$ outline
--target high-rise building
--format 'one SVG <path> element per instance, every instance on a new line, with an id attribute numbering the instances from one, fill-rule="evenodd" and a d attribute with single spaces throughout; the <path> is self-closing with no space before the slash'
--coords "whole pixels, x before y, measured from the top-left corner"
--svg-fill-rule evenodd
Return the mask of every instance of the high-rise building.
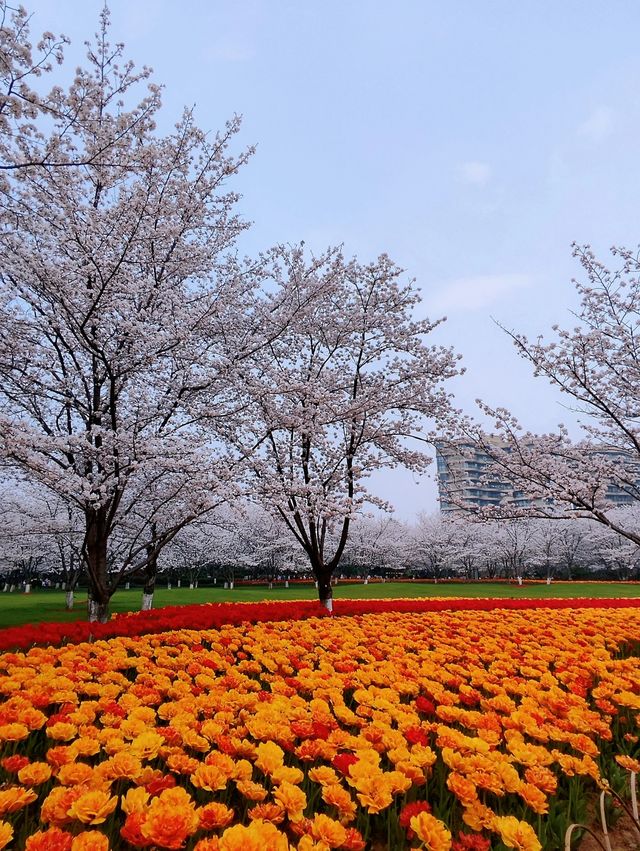
<path id="1" fill-rule="evenodd" d="M 486 477 L 492 462 L 490 456 L 472 443 L 459 442 L 454 445 L 450 444 L 437 444 L 436 455 L 440 509 L 443 514 L 449 514 L 460 510 L 458 503 L 463 502 L 479 508 L 484 508 L 506 503 L 526 508 L 530 506 L 530 502 L 506 480 L 493 475 Z M 503 446 L 499 440 L 493 440 L 497 448 Z"/>
<path id="2" fill-rule="evenodd" d="M 443 514 L 450 514 L 460 510 L 460 502 L 480 509 L 502 504 L 524 509 L 533 507 L 532 501 L 520 490 L 516 489 L 512 483 L 491 469 L 492 458 L 479 447 L 471 442 L 459 441 L 454 444 L 444 443 L 436 445 L 436 456 L 440 509 Z M 626 472 L 627 485 L 623 486 L 618 480 L 606 483 L 605 501 L 614 506 L 632 505 L 640 500 L 640 460 L 635 456 L 616 447 L 594 447 L 591 452 L 623 467 Z M 486 443 L 500 449 L 508 449 L 507 444 L 494 437 L 485 437 Z"/>
<path id="3" fill-rule="evenodd" d="M 638 456 L 617 447 L 598 447 L 593 453 L 619 466 L 625 471 L 624 481 L 610 481 L 606 483 L 605 500 L 612 505 L 617 506 L 632 505 L 640 500 L 640 460 Z"/>

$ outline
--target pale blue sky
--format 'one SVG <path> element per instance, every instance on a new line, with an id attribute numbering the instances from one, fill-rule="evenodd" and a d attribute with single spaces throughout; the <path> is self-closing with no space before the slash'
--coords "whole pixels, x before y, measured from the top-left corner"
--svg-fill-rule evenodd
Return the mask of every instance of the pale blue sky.
<path id="1" fill-rule="evenodd" d="M 426 313 L 449 316 L 438 337 L 463 353 L 467 374 L 452 385 L 460 406 L 471 412 L 475 396 L 512 408 L 531 430 L 545 430 L 568 418 L 542 380 L 534 381 L 492 319 L 535 335 L 556 322 L 572 323 L 567 311 L 575 301 L 570 279 L 580 271 L 570 251 L 571 241 L 590 242 L 603 257 L 611 243 L 636 245 L 640 180 L 637 164 L 640 133 L 640 5 L 634 0 L 437 0 L 209 0 L 111 0 L 114 39 L 125 41 L 135 63 L 151 65 L 166 88 L 164 118 L 168 128 L 185 104 L 195 104 L 199 125 L 215 131 L 234 111 L 245 115 L 241 143 L 258 145 L 257 153 L 238 180 L 243 214 L 255 223 L 243 246 L 250 252 L 281 242 L 304 240 L 316 250 L 338 242 L 364 260 L 384 251 L 416 278 L 424 293 Z M 76 63 L 85 38 L 94 31 L 101 2 L 91 0 L 23 0 L 33 14 L 33 31 L 62 31 L 73 39 L 67 55 Z M 397 472 L 378 482 L 403 519 L 436 507 L 434 484 Z"/>

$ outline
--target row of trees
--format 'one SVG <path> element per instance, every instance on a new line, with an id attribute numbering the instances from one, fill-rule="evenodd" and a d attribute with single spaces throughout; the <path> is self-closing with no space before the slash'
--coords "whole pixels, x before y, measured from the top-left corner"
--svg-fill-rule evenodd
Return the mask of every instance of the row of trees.
<path id="1" fill-rule="evenodd" d="M 533 577 L 550 579 L 583 577 L 637 579 L 640 568 L 640 547 L 600 524 L 578 520 L 513 519 L 478 522 L 465 516 L 445 520 L 439 515 L 420 515 L 414 524 L 405 524 L 385 515 L 359 517 L 354 521 L 336 576 L 422 577 L 435 581 L 452 577 L 471 580 L 501 578 L 519 581 Z M 224 507 L 188 525 L 163 549 L 152 578 L 145 569 L 132 578 L 142 589 L 144 609 L 151 607 L 156 578 L 173 585 L 181 581 L 193 586 L 199 581 L 229 583 L 248 577 L 269 582 L 312 575 L 306 558 L 282 520 L 256 506 L 246 505 L 242 511 Z M 0 539 L 3 555 L 0 565 L 0 580 L 7 586 L 37 581 L 65 586 L 70 608 L 77 583 L 82 582 L 81 533 L 65 531 L 66 514 L 51 514 L 49 528 L 43 527 L 41 515 L 32 516 L 23 508 L 8 514 Z M 640 527 L 640 513 L 634 509 L 618 509 L 619 520 L 635 528 Z M 109 569 L 117 570 L 118 561 L 114 557 Z"/>
<path id="2" fill-rule="evenodd" d="M 421 517 L 416 525 L 410 528 L 406 551 L 411 564 L 417 566 L 425 574 L 436 579 L 442 576 L 461 576 L 468 579 L 503 578 L 518 581 L 528 578 L 610 578 L 621 580 L 638 578 L 640 567 L 640 547 L 601 524 L 575 519 L 559 520 L 537 519 L 495 519 L 474 523 L 469 517 L 445 522 L 440 516 Z M 637 529 L 640 525 L 640 513 L 633 509 L 618 509 L 620 520 Z"/>
<path id="3" fill-rule="evenodd" d="M 613 578 L 619 580 L 637 579 L 640 575 L 640 547 L 602 524 L 580 520 L 513 519 L 478 522 L 468 515 L 446 520 L 439 514 L 420 514 L 414 523 L 402 523 L 388 515 L 360 516 L 354 521 L 336 574 L 345 576 L 420 577 L 437 581 L 451 576 L 471 580 L 501 578 L 517 581 L 529 578 Z M 191 526 L 166 549 L 160 565 L 160 572 L 171 570 L 194 581 L 193 568 L 210 568 L 210 575 L 221 575 L 231 582 L 236 575 L 268 580 L 309 573 L 309 565 L 281 522 L 262 509 L 249 507 L 241 514 L 225 510 L 208 522 Z M 640 530 L 640 510 L 625 507 L 615 512 L 619 522 Z"/>

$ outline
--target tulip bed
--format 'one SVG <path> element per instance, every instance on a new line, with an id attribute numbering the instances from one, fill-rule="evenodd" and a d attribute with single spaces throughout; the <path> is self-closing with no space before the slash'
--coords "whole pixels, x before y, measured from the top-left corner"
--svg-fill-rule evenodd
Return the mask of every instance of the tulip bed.
<path id="1" fill-rule="evenodd" d="M 86 621 L 41 623 L 0 629 L 0 650 L 26 649 L 36 644 L 54 644 L 111 638 L 117 636 L 134 636 L 185 628 L 208 629 L 224 625 L 271 620 L 286 620 L 328 616 L 327 609 L 316 600 L 208 603 L 196 605 L 167 606 L 147 611 L 132 612 L 116 615 L 108 623 L 90 623 Z M 544 599 L 469 598 L 456 597 L 424 598 L 407 597 L 392 599 L 341 599 L 337 601 L 338 615 L 357 615 L 378 612 L 437 612 L 449 610 L 473 610 L 555 608 L 617 608 L 640 607 L 640 598 L 548 598 Z"/>
<path id="2" fill-rule="evenodd" d="M 0 654 L 0 846 L 31 851 L 100 851 L 141 848 L 234 851 L 427 848 L 436 851 L 560 850 L 568 824 L 585 819 L 586 801 L 606 782 L 620 789 L 630 770 L 640 769 L 637 730 L 640 713 L 640 608 L 559 608 L 381 612 L 337 617 L 245 623 L 135 635 Z"/>

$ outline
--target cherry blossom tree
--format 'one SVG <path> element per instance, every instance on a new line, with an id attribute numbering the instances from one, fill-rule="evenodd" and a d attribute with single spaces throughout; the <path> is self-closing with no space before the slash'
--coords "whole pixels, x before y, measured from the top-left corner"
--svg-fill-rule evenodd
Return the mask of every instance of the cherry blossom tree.
<path id="1" fill-rule="evenodd" d="M 215 521 L 213 515 L 209 514 L 183 527 L 173 539 L 163 550 L 160 559 L 162 572 L 177 577 L 179 582 L 186 577 L 190 588 L 194 588 L 203 570 L 212 559 L 212 536 L 215 526 Z M 147 595 L 153 593 L 147 576 L 143 593 Z M 143 608 L 151 608 L 151 600 Z M 152 582 L 155 588 L 155 575 Z"/>
<path id="2" fill-rule="evenodd" d="M 389 514 L 380 514 L 376 516 L 361 514 L 354 518 L 351 524 L 348 541 L 345 548 L 341 564 L 366 576 L 373 573 L 386 575 L 390 571 L 397 573 L 405 571 L 407 566 L 407 540 L 409 533 L 408 527 Z"/>
<path id="3" fill-rule="evenodd" d="M 244 365 L 238 380 L 238 393 L 245 400 L 241 415 L 229 421 L 228 439 L 247 460 L 253 494 L 278 513 L 306 555 L 318 583 L 319 599 L 330 609 L 332 605 L 331 577 L 343 554 L 352 520 L 367 502 L 384 508 L 388 505 L 367 487 L 367 479 L 374 470 L 400 465 L 422 473 L 430 460 L 421 448 L 429 439 L 427 424 L 447 412 L 450 403 L 442 382 L 458 373 L 457 360 L 449 348 L 425 345 L 424 338 L 440 323 L 413 318 L 420 298 L 413 282 L 402 282 L 402 272 L 384 255 L 368 265 L 345 259 L 337 248 L 319 257 L 306 257 L 303 246 L 276 249 L 269 254 L 271 290 L 264 307 L 265 324 L 284 327 L 283 314 L 287 317 L 286 329 Z"/>
<path id="4" fill-rule="evenodd" d="M 31 584 L 43 565 L 51 558 L 53 539 L 51 534 L 54 530 L 49 527 L 46 531 L 36 522 L 34 509 L 37 498 L 35 491 L 14 478 L 8 477 L 3 481 L 0 491 L 0 500 L 3 507 L 3 522 L 0 531 L 0 559 L 4 564 L 4 572 L 9 578 L 11 590 L 18 582 L 25 583 L 26 590 L 30 590 Z"/>
<path id="5" fill-rule="evenodd" d="M 554 536 L 559 568 L 564 569 L 567 579 L 572 579 L 573 571 L 584 562 L 589 550 L 588 537 L 588 529 L 582 521 L 569 519 L 560 523 L 554 523 Z"/>
<path id="6" fill-rule="evenodd" d="M 589 533 L 589 541 L 594 559 L 609 573 L 622 580 L 634 578 L 637 568 L 640 555 L 640 548 L 626 536 L 624 536 L 601 524 L 592 524 Z M 633 516 L 628 516 L 620 521 L 633 526 L 638 530 L 638 513 L 633 511 Z M 626 513 L 618 510 L 614 513 L 618 515 Z"/>
<path id="7" fill-rule="evenodd" d="M 479 524 L 476 545 L 485 578 L 492 579 L 500 575 L 501 571 L 501 563 L 500 554 L 498 546 L 498 540 L 500 536 L 500 524 L 496 522 L 487 521 Z"/>
<path id="8" fill-rule="evenodd" d="M 9 82 L 10 97 L 3 100 L 5 123 L 0 126 L 5 153 L 18 147 L 23 161 L 36 166 L 5 171 L 0 197 L 0 453 L 29 477 L 73 506 L 83 517 L 82 557 L 90 582 L 90 618 L 106 620 L 109 599 L 122 578 L 153 563 L 161 550 L 184 525 L 218 504 L 230 471 L 223 452 L 212 442 L 211 423 L 234 403 L 225 376 L 233 356 L 229 345 L 243 347 L 245 310 L 253 285 L 250 273 L 226 254 L 244 225 L 233 211 L 237 196 L 225 186 L 250 153 L 228 153 L 240 123 L 236 117 L 212 138 L 197 127 L 190 111 L 185 112 L 172 133 L 163 137 L 154 132 L 160 101 L 160 88 L 148 82 L 149 70 L 137 71 L 123 56 L 123 46 L 108 43 L 109 20 L 105 10 L 95 41 L 89 46 L 87 67 L 79 69 L 67 90 L 55 89 L 56 110 L 49 110 L 44 129 L 13 129 L 22 118 L 16 98 L 30 101 L 18 82 Z M 119 532 L 132 543 L 127 558 L 111 573 L 108 569 L 109 546 Z M 14 51 L 13 70 L 36 67 L 27 52 L 24 18 L 18 11 L 19 50 Z M 57 58 L 56 41 L 46 36 L 42 50 Z M 151 505 L 151 514 L 139 516 L 142 504 Z M 147 90 L 136 103 L 135 92 L 142 84 Z"/>
<path id="9" fill-rule="evenodd" d="M 532 550 L 530 558 L 531 563 L 543 574 L 548 584 L 552 582 L 559 559 L 558 540 L 558 530 L 555 522 L 547 519 L 531 520 L 533 533 Z"/>
<path id="10" fill-rule="evenodd" d="M 252 566 L 254 562 L 254 546 L 247 529 L 246 515 L 247 507 L 242 503 L 227 505 L 206 519 L 207 537 L 206 567 L 233 589 L 238 569 Z"/>
<path id="11" fill-rule="evenodd" d="M 445 520 L 438 514 L 434 515 L 428 515 L 423 513 L 419 515 L 416 525 L 412 531 L 412 543 L 411 547 L 412 561 L 422 569 L 426 569 L 436 583 L 447 572 L 452 568 L 458 554 L 458 529 L 453 521 Z"/>
<path id="12" fill-rule="evenodd" d="M 516 579 L 521 584 L 534 557 L 535 549 L 535 529 L 532 523 L 521 518 L 502 521 L 498 526 L 495 542 L 507 579 Z"/>
<path id="13" fill-rule="evenodd" d="M 0 485 L 0 503 L 3 508 L 3 523 L 0 529 L 0 554 L 16 575 L 29 582 L 36 576 L 54 577 L 56 584 L 61 581 L 65 591 L 67 609 L 73 609 L 75 589 L 83 572 L 81 555 L 82 533 L 82 518 L 72 506 L 44 488 L 23 479 L 13 471 L 5 470 Z"/>
<path id="14" fill-rule="evenodd" d="M 57 582 L 61 580 L 65 595 L 65 603 L 67 610 L 73 610 L 75 591 L 84 571 L 84 565 L 82 559 L 83 519 L 76 506 L 43 488 L 27 488 L 28 498 L 25 499 L 24 483 L 21 490 L 16 491 L 24 497 L 19 501 L 17 512 L 22 520 L 28 519 L 34 540 L 41 541 L 47 554 L 45 563 L 48 572 L 53 573 Z"/>
<path id="15" fill-rule="evenodd" d="M 612 248 L 612 255 L 618 262 L 618 269 L 611 270 L 599 261 L 589 246 L 573 247 L 584 271 L 587 283 L 574 282 L 581 301 L 574 327 L 565 329 L 555 326 L 556 339 L 531 341 L 523 335 L 509 331 L 518 353 L 531 364 L 535 376 L 543 376 L 564 394 L 570 407 L 578 413 L 583 435 L 578 442 L 571 441 L 568 429 L 561 424 L 556 433 L 537 435 L 525 431 L 512 413 L 480 402 L 483 412 L 493 421 L 497 435 L 487 435 L 483 427 L 461 416 L 448 431 L 454 442 L 471 442 L 493 461 L 484 478 L 511 482 L 520 499 L 504 500 L 497 513 L 502 516 L 534 515 L 539 517 L 592 519 L 640 545 L 639 533 L 614 512 L 621 500 L 640 501 L 640 253 L 624 248 Z"/>
<path id="16" fill-rule="evenodd" d="M 457 572 L 461 572 L 468 580 L 479 579 L 482 559 L 484 554 L 482 535 L 484 528 L 482 523 L 475 522 L 467 516 L 447 518 L 451 539 L 451 554 L 450 567 Z"/>
<path id="17" fill-rule="evenodd" d="M 252 567 L 254 571 L 254 576 L 266 579 L 270 588 L 278 575 L 284 573 L 288 574 L 292 571 L 296 545 L 280 516 L 267 511 L 259 505 L 250 505 L 241 512 L 236 512 L 236 525 L 241 551 L 241 560 L 244 565 Z"/>

